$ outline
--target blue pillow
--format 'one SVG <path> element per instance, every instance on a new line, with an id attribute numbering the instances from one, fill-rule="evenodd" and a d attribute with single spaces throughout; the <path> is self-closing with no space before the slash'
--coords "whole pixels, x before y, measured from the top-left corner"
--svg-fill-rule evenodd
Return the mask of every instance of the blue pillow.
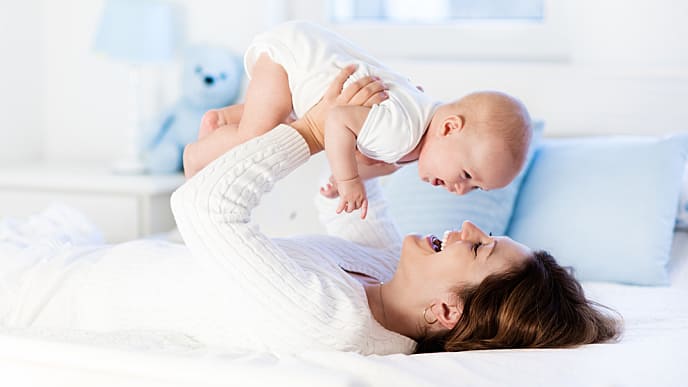
<path id="1" fill-rule="evenodd" d="M 574 267 L 578 279 L 616 282 L 641 285 L 665 285 L 669 284 L 666 266 L 669 258 L 685 156 L 678 140 L 673 138 L 663 139 L 648 137 L 601 137 L 582 139 L 554 139 L 546 141 L 540 146 L 521 188 L 508 233 L 512 238 L 533 248 L 548 250 L 562 265 Z"/>
<path id="2" fill-rule="evenodd" d="M 678 209 L 677 217 L 676 222 L 676 228 L 683 230 L 688 230 L 688 167 L 686 167 L 682 181 L 682 187 Z"/>
<path id="3" fill-rule="evenodd" d="M 435 187 L 420 180 L 416 163 L 404 167 L 387 178 L 383 187 L 389 206 L 390 215 L 403 235 L 411 233 L 442 235 L 444 231 L 459 229 L 464 220 L 470 220 L 486 232 L 491 232 L 496 235 L 502 235 L 506 232 L 521 182 L 530 164 L 535 149 L 540 139 L 544 125 L 543 121 L 535 121 L 533 125 L 533 136 L 524 167 L 517 177 L 508 185 L 502 189 L 487 191 L 472 191 L 466 195 L 460 196 L 450 193 L 441 187 Z"/>
<path id="4" fill-rule="evenodd" d="M 682 181 L 682 187 L 678 209 L 676 224 L 676 228 L 683 230 L 688 230 L 688 165 L 686 165 Z M 676 136 L 683 144 L 685 150 L 688 154 L 688 133 L 683 133 Z"/>

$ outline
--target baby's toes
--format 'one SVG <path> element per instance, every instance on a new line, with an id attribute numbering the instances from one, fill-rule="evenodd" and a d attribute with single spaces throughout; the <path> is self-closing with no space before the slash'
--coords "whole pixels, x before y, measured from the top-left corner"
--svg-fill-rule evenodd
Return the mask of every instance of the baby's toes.
<path id="1" fill-rule="evenodd" d="M 201 139 L 211 132 L 216 129 L 220 126 L 220 113 L 216 110 L 210 110 L 203 114 L 199 131 L 199 139 Z"/>

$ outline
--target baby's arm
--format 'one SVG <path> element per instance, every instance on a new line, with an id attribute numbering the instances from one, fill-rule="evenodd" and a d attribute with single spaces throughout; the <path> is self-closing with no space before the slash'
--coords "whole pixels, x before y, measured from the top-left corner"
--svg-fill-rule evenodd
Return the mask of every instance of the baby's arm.
<path id="1" fill-rule="evenodd" d="M 358 168 L 356 160 L 356 138 L 366 119 L 370 110 L 366 107 L 356 106 L 340 106 L 332 109 L 326 123 L 325 136 L 325 149 L 332 173 L 337 185 L 340 197 L 340 202 L 336 211 L 338 213 L 345 211 L 349 213 L 357 209 L 361 209 L 361 218 L 366 218 L 367 204 L 365 189 Z"/>
<path id="2" fill-rule="evenodd" d="M 386 163 L 381 161 L 370 159 L 357 152 L 356 156 L 359 174 L 361 180 L 366 181 L 374 178 L 388 175 L 397 171 L 401 166 L 400 164 L 392 163 Z M 335 198 L 339 196 L 336 182 L 331 175 L 327 184 L 320 188 L 320 193 L 327 198 Z"/>

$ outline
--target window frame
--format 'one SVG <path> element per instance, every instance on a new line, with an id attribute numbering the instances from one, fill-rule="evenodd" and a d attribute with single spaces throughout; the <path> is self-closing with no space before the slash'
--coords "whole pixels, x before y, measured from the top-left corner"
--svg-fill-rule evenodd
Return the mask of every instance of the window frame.
<path id="1" fill-rule="evenodd" d="M 544 0 L 543 21 L 536 22 L 519 20 L 474 21 L 469 20 L 454 24 L 432 24 L 426 25 L 377 22 L 340 22 L 334 23 L 328 20 L 330 2 L 309 0 L 286 0 L 287 19 L 302 19 L 314 21 L 343 35 L 362 46 L 376 56 L 396 59 L 485 60 L 562 61 L 570 59 L 570 41 L 568 32 L 567 5 L 570 0 Z M 452 39 L 436 39 L 437 36 L 446 36 Z M 389 40 L 388 36 L 395 36 L 394 42 Z M 447 44 L 453 40 L 458 44 Z"/>

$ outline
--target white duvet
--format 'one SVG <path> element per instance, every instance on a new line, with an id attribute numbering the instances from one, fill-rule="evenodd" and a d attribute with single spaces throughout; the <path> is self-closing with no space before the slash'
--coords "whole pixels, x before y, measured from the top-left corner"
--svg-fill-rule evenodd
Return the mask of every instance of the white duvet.
<path id="1" fill-rule="evenodd" d="M 332 352 L 313 352 L 283 357 L 270 353 L 235 351 L 208 347 L 183 334 L 153 331 L 122 331 L 107 333 L 38 329 L 0 330 L 0 380 L 3 386 L 106 386 L 113 385 L 142 386 L 270 385 L 283 386 L 688 386 L 688 369 L 685 352 L 688 347 L 688 233 L 679 232 L 675 236 L 671 270 L 673 282 L 671 287 L 640 287 L 603 283 L 585 283 L 584 287 L 589 297 L 615 309 L 624 316 L 625 331 L 620 343 L 590 345 L 574 349 L 480 351 L 418 355 L 364 356 L 352 353 Z M 6 221 L 0 228 L 0 234 L 11 232 L 14 226 Z M 7 255 L 11 246 L 4 245 L 0 258 Z M 73 224 L 88 227 L 79 220 Z"/>

